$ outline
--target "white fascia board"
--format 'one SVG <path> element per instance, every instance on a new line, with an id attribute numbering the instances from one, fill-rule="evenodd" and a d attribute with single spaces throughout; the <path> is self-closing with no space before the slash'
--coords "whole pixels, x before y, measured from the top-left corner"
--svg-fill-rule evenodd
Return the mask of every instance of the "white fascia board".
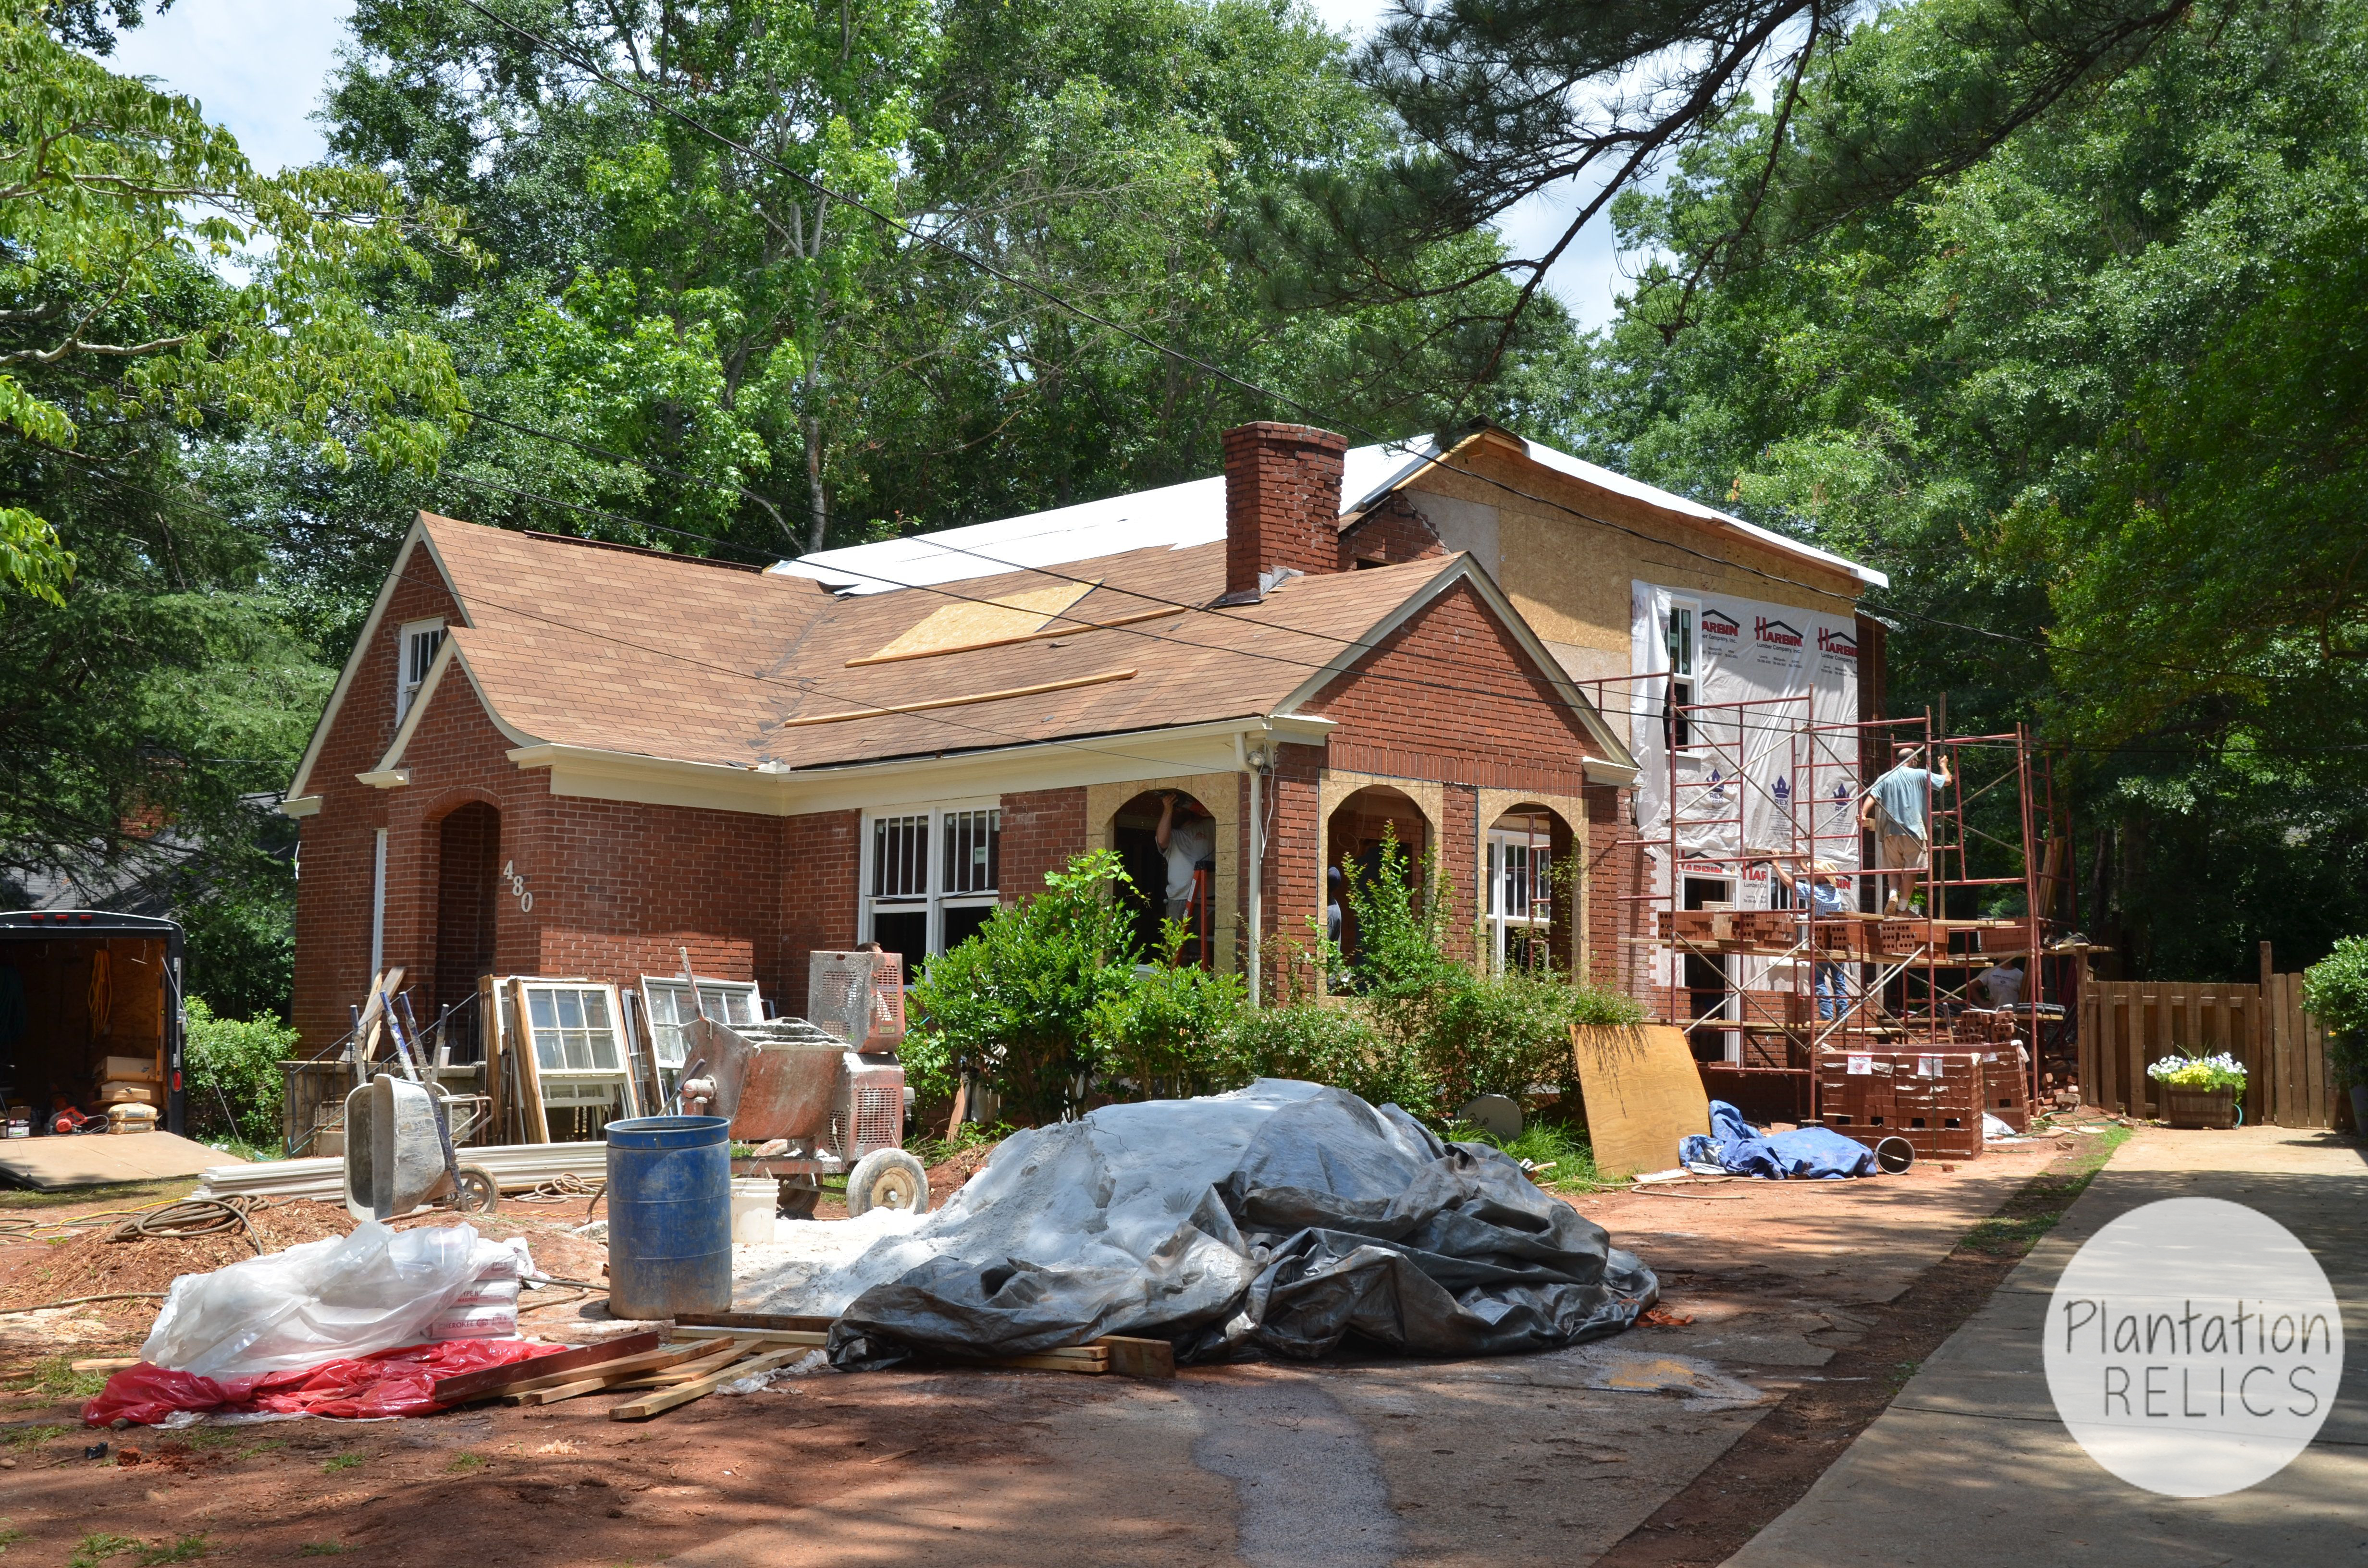
<path id="1" fill-rule="evenodd" d="M 1634 758 L 1504 594 L 1468 552 L 1457 552 L 1444 569 L 1349 644 L 1279 704 L 1278 715 L 1291 714 L 1349 671 L 1356 662 L 1376 648 L 1415 615 L 1459 582 L 1470 582 L 1582 723 L 1602 755 L 1582 756 L 1584 770 L 1594 782 L 1626 784 L 1639 771 Z"/>
<path id="2" fill-rule="evenodd" d="M 301 819 L 317 814 L 323 807 L 324 797 L 317 795 L 285 797 L 279 803 L 278 809 L 281 813 L 290 818 Z"/>
<path id="3" fill-rule="evenodd" d="M 1316 744 L 1338 725 L 1331 721 L 1304 716 L 1250 716 L 1184 726 L 955 754 L 787 771 L 670 759 L 561 744 L 537 744 L 512 750 L 507 756 L 518 768 L 547 768 L 552 794 L 782 816 L 1030 790 L 1241 769 L 1240 736 L 1269 736 Z"/>
<path id="4" fill-rule="evenodd" d="M 395 587 L 402 579 L 416 549 L 424 546 L 454 602 L 462 625 L 470 624 L 464 601 L 425 526 L 424 513 L 416 517 L 386 576 L 336 681 L 287 792 L 290 802 L 307 798 L 311 775 L 332 725 L 340 712 L 365 658 L 383 621 Z"/>
<path id="5" fill-rule="evenodd" d="M 457 665 L 489 721 L 513 746 L 529 746 L 540 744 L 539 739 L 518 729 L 497 711 L 463 655 L 456 639 L 448 633 L 408 709 L 404 721 L 373 774 L 381 778 L 402 771 L 407 783 L 409 770 L 401 764 L 413 737 L 439 690 L 449 669 Z M 374 775 L 357 775 L 366 782 Z"/>
<path id="6" fill-rule="evenodd" d="M 411 771 L 407 768 L 393 768 L 356 774 L 357 781 L 372 788 L 384 790 L 407 786 L 411 781 Z"/>

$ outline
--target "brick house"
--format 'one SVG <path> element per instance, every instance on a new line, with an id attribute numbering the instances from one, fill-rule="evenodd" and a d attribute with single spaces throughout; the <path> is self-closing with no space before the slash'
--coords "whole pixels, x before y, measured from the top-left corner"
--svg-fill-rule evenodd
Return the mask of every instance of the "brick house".
<path id="1" fill-rule="evenodd" d="M 313 1050 L 335 1040 L 377 970 L 393 964 L 438 1007 L 464 1000 L 484 973 L 575 975 L 620 984 L 678 971 L 686 948 L 700 974 L 756 982 L 785 1011 L 801 1007 L 807 952 L 875 938 L 916 959 L 947 947 L 1082 849 L 1110 846 L 1154 894 L 1167 871 L 1154 843 L 1163 790 L 1213 830 L 1190 909 L 1205 962 L 1254 971 L 1323 920 L 1326 867 L 1370 858 L 1385 832 L 1433 857 L 1456 917 L 1496 947 L 1542 945 L 1562 966 L 1620 981 L 1623 934 L 1635 921 L 1632 741 L 1579 684 L 1586 656 L 1612 654 L 1595 579 L 1565 560 L 1532 574 L 1527 558 L 1572 551 L 1527 527 L 1562 484 L 1607 522 L 1595 572 L 1618 588 L 1666 534 L 1685 561 L 1772 553 L 1800 570 L 1804 547 L 1491 430 L 1411 458 L 1302 426 L 1256 424 L 1226 434 L 1223 476 L 1018 519 L 814 556 L 765 570 L 421 517 L 404 541 L 283 803 L 302 825 L 294 1021 Z M 1497 509 L 1467 494 L 1485 470 L 1513 475 L 1490 494 L 1528 499 Z M 1840 562 L 1826 597 L 1848 615 L 1859 580 Z"/>

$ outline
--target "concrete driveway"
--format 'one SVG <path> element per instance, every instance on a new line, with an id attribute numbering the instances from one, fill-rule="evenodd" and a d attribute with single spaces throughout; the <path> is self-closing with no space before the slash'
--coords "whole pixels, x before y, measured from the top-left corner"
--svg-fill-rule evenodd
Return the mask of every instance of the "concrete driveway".
<path id="1" fill-rule="evenodd" d="M 2330 1133 L 2266 1127 L 2222 1132 L 2141 1129 L 1985 1308 L 1930 1359 L 1892 1404 L 1793 1507 L 1730 1560 L 1735 1568 L 1815 1568 L 1913 1563 L 1986 1568 L 1992 1564 L 2260 1564 L 2267 1568 L 2358 1568 L 2368 1562 L 2368 1170 L 2360 1142 Z M 2251 1206 L 2281 1222 L 2314 1251 L 2342 1306 L 2347 1351 L 2344 1382 L 2316 1442 L 2284 1471 L 2251 1489 L 2212 1499 L 2166 1498 L 2129 1485 L 2090 1461 L 2056 1418 L 2041 1367 L 2041 1328 L 2054 1284 L 2080 1243 L 2113 1219 L 2144 1203 L 2174 1197 L 2212 1197 Z"/>

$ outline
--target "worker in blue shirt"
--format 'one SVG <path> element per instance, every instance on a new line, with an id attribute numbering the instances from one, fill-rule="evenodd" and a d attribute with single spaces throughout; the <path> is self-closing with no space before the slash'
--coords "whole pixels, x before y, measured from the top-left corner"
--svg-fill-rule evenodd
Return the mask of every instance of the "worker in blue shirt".
<path id="1" fill-rule="evenodd" d="M 1850 915 L 1853 907 L 1843 879 L 1834 863 L 1821 859 L 1809 862 L 1809 875 L 1794 880 L 1798 905 L 1808 910 L 1814 918 L 1820 920 Z M 1819 1020 L 1840 1018 L 1849 1006 L 1841 963 L 1818 960 L 1814 966 L 1814 984 Z"/>
<path id="2" fill-rule="evenodd" d="M 1861 801 L 1861 827 L 1874 834 L 1877 843 L 1877 866 L 1888 874 L 1889 889 L 1884 913 L 1895 913 L 1907 900 L 1914 873 L 1927 866 L 1930 847 L 1928 803 L 1932 793 L 1952 782 L 1945 757 L 1936 771 L 1914 766 L 1920 746 L 1898 745 L 1895 767 L 1870 784 Z"/>

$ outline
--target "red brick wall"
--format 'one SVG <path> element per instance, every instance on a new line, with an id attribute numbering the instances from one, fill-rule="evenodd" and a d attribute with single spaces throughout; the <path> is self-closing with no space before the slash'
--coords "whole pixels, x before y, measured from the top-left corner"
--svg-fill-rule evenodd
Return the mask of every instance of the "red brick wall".
<path id="1" fill-rule="evenodd" d="M 1586 733 L 1554 687 L 1467 584 L 1459 584 L 1415 615 L 1307 706 L 1307 710 L 1339 722 L 1328 744 L 1332 767 L 1393 777 L 1433 778 L 1452 783 L 1575 794 L 1585 785 L 1579 763 L 1588 744 Z"/>
<path id="2" fill-rule="evenodd" d="M 1338 570 L 1350 570 L 1359 564 L 1395 564 L 1417 559 L 1445 556 L 1448 552 L 1427 520 L 1400 494 L 1394 497 L 1339 536 Z"/>
<path id="3" fill-rule="evenodd" d="M 355 774 L 375 768 L 393 738 L 397 638 L 403 622 L 438 617 L 457 619 L 457 608 L 424 548 L 414 552 L 370 642 L 365 647 L 345 701 L 308 778 L 307 790 L 324 800 L 321 812 L 301 821 L 293 1017 L 308 1048 L 318 1049 L 347 1031 L 347 1006 L 362 1002 L 370 981 L 373 829 L 384 824 L 387 795 L 357 782 Z"/>
<path id="4" fill-rule="evenodd" d="M 1622 944 L 1621 937 L 1644 934 L 1652 918 L 1645 904 L 1631 896 L 1647 892 L 1645 857 L 1633 843 L 1636 833 L 1630 822 L 1634 790 L 1598 786 L 1587 789 L 1584 798 L 1588 817 L 1588 888 L 1590 948 L 1588 975 L 1594 983 L 1621 991 L 1654 1006 L 1659 1001 L 1649 985 L 1642 949 Z"/>
<path id="5" fill-rule="evenodd" d="M 1087 848 L 1087 792 L 1083 786 L 1006 794 L 1001 797 L 999 879 L 1002 903 L 1008 906 L 1043 890 L 1047 874 L 1061 869 Z"/>
<path id="6" fill-rule="evenodd" d="M 1451 930 L 1460 951 L 1464 950 L 1464 934 L 1472 931 L 1482 909 L 1479 883 L 1486 870 L 1481 856 L 1476 786 L 1449 784 L 1442 791 L 1441 842 L 1438 846 L 1438 862 L 1447 891 Z"/>
<path id="7" fill-rule="evenodd" d="M 792 816 L 782 821 L 780 927 L 779 940 L 780 984 L 777 1005 L 781 1012 L 803 1015 L 810 952 L 816 950 L 848 950 L 857 942 L 861 815 L 855 810 Z"/>
<path id="8" fill-rule="evenodd" d="M 1319 818 L 1319 777 L 1326 763 L 1323 746 L 1276 744 L 1274 766 L 1263 788 L 1271 797 L 1268 803 L 1267 851 L 1262 893 L 1265 937 L 1272 939 L 1268 949 L 1274 960 L 1265 977 L 1271 994 L 1282 992 L 1290 976 L 1275 971 L 1280 964 L 1300 970 L 1303 982 L 1308 972 L 1292 955 L 1306 950 L 1313 934 L 1321 934 L 1324 907 L 1323 881 L 1325 836 Z"/>

